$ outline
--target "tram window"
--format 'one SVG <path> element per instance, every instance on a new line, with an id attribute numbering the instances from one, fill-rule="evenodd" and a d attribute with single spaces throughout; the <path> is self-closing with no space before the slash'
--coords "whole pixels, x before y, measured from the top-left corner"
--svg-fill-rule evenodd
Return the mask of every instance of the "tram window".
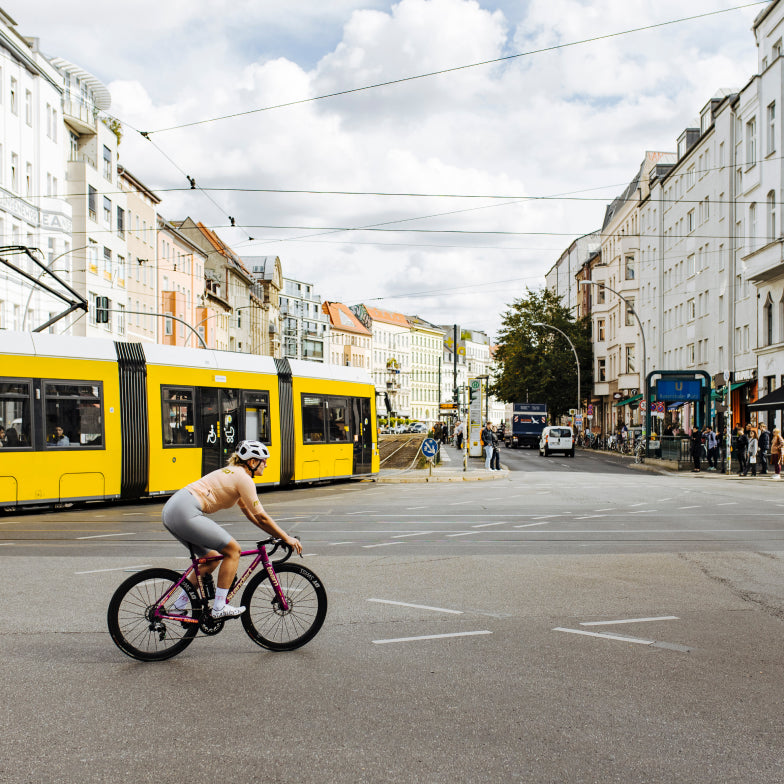
<path id="1" fill-rule="evenodd" d="M 165 446 L 186 446 L 195 444 L 194 413 L 194 393 L 192 389 L 162 387 L 162 418 L 163 442 Z"/>
<path id="2" fill-rule="evenodd" d="M 320 396 L 312 396 L 302 395 L 303 438 L 305 443 L 321 443 L 325 442 L 325 418 L 324 414 L 325 402 L 324 398 Z"/>
<path id="3" fill-rule="evenodd" d="M 349 442 L 349 432 L 347 404 L 345 399 L 328 398 L 329 434 L 329 442 Z"/>
<path id="4" fill-rule="evenodd" d="M 71 381 L 67 382 L 44 382 L 46 441 L 47 448 L 72 447 L 103 447 L 102 400 L 102 387 L 100 383 Z"/>
<path id="5" fill-rule="evenodd" d="M 253 392 L 243 391 L 242 398 L 245 421 L 245 438 L 249 440 L 255 440 L 270 444 L 269 394 L 265 392 Z"/>
<path id="6" fill-rule="evenodd" d="M 0 379 L 0 448 L 31 448 L 31 419 L 30 415 L 31 407 L 31 381 L 18 381 L 6 379 Z"/>

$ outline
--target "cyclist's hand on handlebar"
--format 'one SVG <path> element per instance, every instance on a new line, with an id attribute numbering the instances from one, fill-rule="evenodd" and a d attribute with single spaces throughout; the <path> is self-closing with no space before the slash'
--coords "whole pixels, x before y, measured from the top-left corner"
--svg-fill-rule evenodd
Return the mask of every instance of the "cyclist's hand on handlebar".
<path id="1" fill-rule="evenodd" d="M 302 551 L 302 546 L 300 542 L 297 538 L 287 535 L 283 535 L 283 541 L 295 551 L 296 553 L 301 555 Z"/>

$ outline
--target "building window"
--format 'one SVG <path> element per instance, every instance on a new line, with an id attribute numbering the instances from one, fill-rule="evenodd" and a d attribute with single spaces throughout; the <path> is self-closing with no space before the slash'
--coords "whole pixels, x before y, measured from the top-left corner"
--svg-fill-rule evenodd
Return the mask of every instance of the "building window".
<path id="1" fill-rule="evenodd" d="M 606 358 L 601 358 L 597 360 L 598 364 L 597 371 L 597 380 L 600 382 L 606 382 Z"/>
<path id="2" fill-rule="evenodd" d="M 768 346 L 773 344 L 774 340 L 773 323 L 773 303 L 769 294 L 763 309 L 763 335 L 764 345 Z"/>
<path id="3" fill-rule="evenodd" d="M 756 204 L 752 203 L 749 207 L 749 238 L 748 236 L 750 252 L 756 248 L 757 223 L 756 218 Z"/>
<path id="4" fill-rule="evenodd" d="M 635 353 L 635 346 L 626 346 L 626 368 L 625 372 L 628 374 L 636 372 Z"/>
<path id="5" fill-rule="evenodd" d="M 746 123 L 746 165 L 748 169 L 756 164 L 756 118 L 753 118 Z"/>
<path id="6" fill-rule="evenodd" d="M 18 111 L 17 96 L 18 87 L 16 79 L 12 77 L 10 81 L 10 109 L 13 115 L 18 115 Z"/>
<path id="7" fill-rule="evenodd" d="M 634 315 L 634 308 L 635 302 L 634 298 L 626 297 L 625 324 L 627 326 L 632 326 L 635 324 Z"/>
<path id="8" fill-rule="evenodd" d="M 768 242 L 772 241 L 776 239 L 776 233 L 777 229 L 776 220 L 776 196 L 775 191 L 770 191 L 767 196 L 767 224 Z"/>
<path id="9" fill-rule="evenodd" d="M 11 153 L 11 190 L 18 193 L 19 188 L 19 184 L 18 180 L 19 176 L 19 162 L 17 153 Z"/>
<path id="10" fill-rule="evenodd" d="M 96 189 L 92 186 L 88 184 L 88 209 L 89 217 L 94 221 L 96 220 L 97 200 L 97 193 Z"/>
<path id="11" fill-rule="evenodd" d="M 625 256 L 625 280 L 635 280 L 635 271 L 634 256 Z"/>
<path id="12" fill-rule="evenodd" d="M 695 210 L 693 209 L 687 213 L 687 229 L 690 234 L 695 228 Z"/>
<path id="13" fill-rule="evenodd" d="M 605 340 L 605 319 L 597 319 L 597 340 L 601 342 Z"/>
<path id="14" fill-rule="evenodd" d="M 775 151 L 776 147 L 775 129 L 776 111 L 776 106 L 774 101 L 767 108 L 767 144 L 766 153 L 769 154 Z"/>
<path id="15" fill-rule="evenodd" d="M 33 121 L 33 106 L 32 95 L 31 91 L 27 90 L 25 92 L 25 121 L 28 126 L 32 127 Z"/>
<path id="16" fill-rule="evenodd" d="M 27 198 L 32 198 L 33 194 L 33 168 L 32 164 L 28 162 L 26 165 L 26 177 L 25 181 L 26 189 L 26 194 Z"/>
<path id="17" fill-rule="evenodd" d="M 112 211 L 112 202 L 106 195 L 103 199 L 103 213 L 104 223 L 107 228 L 111 229 Z"/>
<path id="18" fill-rule="evenodd" d="M 122 208 L 118 206 L 116 219 L 117 225 L 117 234 L 121 237 L 125 237 L 124 220 L 125 216 L 125 212 Z"/>
<path id="19" fill-rule="evenodd" d="M 104 165 L 103 174 L 105 178 L 110 181 L 112 180 L 112 157 L 111 150 L 107 146 L 103 146 L 103 163 Z"/>

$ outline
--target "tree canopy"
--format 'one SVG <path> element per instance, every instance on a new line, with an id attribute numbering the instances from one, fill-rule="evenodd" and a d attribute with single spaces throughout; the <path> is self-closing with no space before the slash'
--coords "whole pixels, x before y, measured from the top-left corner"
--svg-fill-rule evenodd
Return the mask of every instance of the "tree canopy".
<path id="1" fill-rule="evenodd" d="M 496 355 L 499 371 L 492 391 L 499 399 L 511 402 L 547 403 L 551 421 L 555 422 L 577 404 L 577 363 L 569 343 L 554 329 L 533 325 L 539 323 L 551 325 L 566 334 L 574 345 L 580 364 L 581 408 L 593 385 L 591 325 L 589 317 L 575 320 L 557 295 L 546 289 L 537 292 L 527 289 L 526 295 L 512 304 L 504 315 Z"/>

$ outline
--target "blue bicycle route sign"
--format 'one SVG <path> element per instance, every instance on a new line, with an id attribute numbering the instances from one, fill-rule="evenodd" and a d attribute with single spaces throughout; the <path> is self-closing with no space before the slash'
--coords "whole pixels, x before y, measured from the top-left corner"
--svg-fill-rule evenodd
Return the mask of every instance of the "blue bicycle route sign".
<path id="1" fill-rule="evenodd" d="M 438 451 L 439 446 L 436 440 L 431 438 L 428 438 L 423 441 L 422 446 L 422 452 L 426 458 L 433 458 Z"/>

